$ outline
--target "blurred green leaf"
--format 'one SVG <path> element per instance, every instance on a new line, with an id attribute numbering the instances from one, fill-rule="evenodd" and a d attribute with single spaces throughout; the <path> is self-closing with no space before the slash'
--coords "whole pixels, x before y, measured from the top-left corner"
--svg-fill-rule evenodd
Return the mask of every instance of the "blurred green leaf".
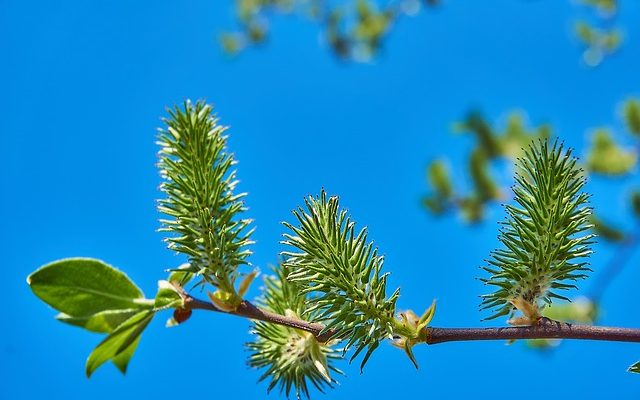
<path id="1" fill-rule="evenodd" d="M 468 196 L 470 197 L 463 198 L 460 202 L 460 210 L 462 213 L 463 218 L 467 221 L 472 223 L 480 221 L 484 215 L 484 203 L 475 196 Z"/>
<path id="2" fill-rule="evenodd" d="M 640 373 L 640 361 L 638 362 L 629 367 L 628 371 L 634 373 Z"/>
<path id="3" fill-rule="evenodd" d="M 597 129 L 593 136 L 587 159 L 587 168 L 593 172 L 608 175 L 623 175 L 629 172 L 635 166 L 637 159 L 637 155 L 634 151 L 624 149 L 615 142 L 610 132 L 605 129 Z"/>
<path id="4" fill-rule="evenodd" d="M 596 34 L 591 26 L 587 22 L 583 21 L 579 21 L 575 24 L 574 28 L 576 35 L 583 43 L 587 45 L 591 45 L 595 40 Z"/>
<path id="5" fill-rule="evenodd" d="M 535 139 L 548 139 L 551 135 L 551 128 L 547 125 L 541 125 L 530 130 L 525 126 L 525 116 L 520 112 L 515 111 L 510 113 L 507 118 L 507 124 L 503 135 L 497 136 L 500 146 L 500 153 L 505 157 L 515 160 L 524 154 L 524 148 Z"/>
<path id="6" fill-rule="evenodd" d="M 490 174 L 488 158 L 484 151 L 480 149 L 476 149 L 472 153 L 469 160 L 469 172 L 474 185 L 474 189 L 479 201 L 484 201 L 501 198 L 500 189 Z"/>
<path id="7" fill-rule="evenodd" d="M 598 316 L 598 308 L 596 303 L 585 297 L 579 297 L 568 303 L 553 303 L 552 305 L 545 308 L 542 313 L 545 317 L 558 321 L 586 324 L 592 324 Z"/>
<path id="8" fill-rule="evenodd" d="M 617 8 L 617 0 L 581 0 L 586 5 L 598 8 L 599 11 L 603 13 L 614 13 Z"/>
<path id="9" fill-rule="evenodd" d="M 150 301 L 146 300 L 141 290 L 122 272 L 96 259 L 82 258 L 71 258 L 53 262 L 44 266 L 33 273 L 26 280 L 35 294 L 42 300 L 54 308 L 70 317 L 79 318 L 88 318 L 103 311 L 114 310 L 148 309 L 152 307 Z"/>
<path id="10" fill-rule="evenodd" d="M 636 99 L 629 99 L 624 103 L 623 110 L 623 114 L 626 125 L 629 131 L 636 136 L 640 136 L 640 100 Z"/>
<path id="11" fill-rule="evenodd" d="M 434 214 L 439 215 L 445 212 L 448 208 L 448 204 L 445 200 L 440 197 L 436 196 L 425 196 L 422 200 L 422 204 L 430 211 Z"/>
<path id="12" fill-rule="evenodd" d="M 593 324 L 598 315 L 598 305 L 586 297 L 580 297 L 569 303 L 554 303 L 543 310 L 542 315 L 556 321 L 561 321 L 570 323 Z M 529 339 L 524 342 L 529 348 L 540 350 L 546 350 L 559 345 L 562 340 L 554 339 Z"/>
<path id="13" fill-rule="evenodd" d="M 230 55 L 235 55 L 242 50 L 243 46 L 243 42 L 239 34 L 235 33 L 222 33 L 219 40 L 222 48 L 224 52 Z"/>
<path id="14" fill-rule="evenodd" d="M 640 191 L 637 191 L 637 190 L 632 192 L 631 197 L 632 208 L 634 213 L 636 217 L 640 217 Z"/>
<path id="15" fill-rule="evenodd" d="M 435 160 L 428 165 L 427 175 L 428 181 L 438 195 L 447 199 L 451 197 L 453 193 L 453 190 L 449 172 L 445 160 Z"/>
<path id="16" fill-rule="evenodd" d="M 593 226 L 593 230 L 599 237 L 609 241 L 616 242 L 621 242 L 625 240 L 626 236 L 625 232 L 614 226 L 605 222 L 601 219 L 595 214 L 592 214 L 589 221 Z"/>
<path id="17" fill-rule="evenodd" d="M 457 125 L 457 129 L 461 132 L 468 132 L 473 134 L 477 137 L 479 146 L 490 159 L 500 155 L 500 145 L 493 130 L 483 117 L 481 113 L 477 111 L 471 111 L 465 120 Z"/>
<path id="18" fill-rule="evenodd" d="M 88 358 L 86 364 L 86 373 L 89 378 L 96 369 L 106 362 L 112 360 L 121 371 L 126 371 L 126 367 L 136 347 L 140 336 L 153 317 L 154 311 L 141 311 L 128 319 L 120 325 L 99 344 L 93 351 Z"/>

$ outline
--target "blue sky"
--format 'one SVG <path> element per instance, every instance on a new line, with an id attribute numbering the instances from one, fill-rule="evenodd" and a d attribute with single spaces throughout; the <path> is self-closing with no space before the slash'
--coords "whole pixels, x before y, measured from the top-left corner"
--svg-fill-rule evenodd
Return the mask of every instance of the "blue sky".
<path id="1" fill-rule="evenodd" d="M 154 206 L 159 195 L 155 137 L 165 107 L 188 98 L 213 102 L 222 123 L 230 126 L 230 146 L 239 161 L 240 189 L 250 193 L 247 202 L 257 227 L 252 263 L 264 270 L 278 259 L 282 220 L 291 220 L 290 210 L 323 187 L 331 194 L 337 194 L 385 255 L 391 285 L 403 288 L 399 306 L 421 310 L 438 298 L 435 326 L 479 326 L 478 297 L 484 290 L 475 277 L 487 253 L 496 245 L 496 220 L 503 216 L 499 208 L 492 209 L 487 224 L 472 228 L 462 226 L 456 218 L 433 219 L 420 208 L 419 199 L 426 191 L 424 168 L 430 159 L 445 153 L 454 165 L 462 161 L 472 142 L 450 134 L 450 125 L 472 107 L 479 107 L 494 121 L 513 108 L 527 110 L 531 123 L 553 123 L 557 135 L 582 150 L 589 127 L 610 125 L 619 130 L 618 103 L 631 95 L 640 95 L 640 2 L 622 0 L 619 21 L 628 37 L 622 50 L 594 71 L 580 65 L 580 49 L 570 37 L 571 24 L 584 11 L 567 1 L 449 1 L 441 8 L 398 23 L 380 58 L 372 64 L 347 64 L 336 61 L 322 43 L 316 26 L 291 18 L 275 19 L 269 44 L 231 60 L 218 49 L 215 35 L 234 24 L 230 1 L 76 1 L 36 2 L 5 0 L 0 4 L 0 50 L 5 56 L 0 64 L 1 168 L 0 175 L 5 306 L 0 348 L 0 398 L 101 399 L 124 398 L 265 398 L 266 384 L 256 384 L 259 373 L 246 367 L 243 345 L 249 338 L 247 321 L 229 316 L 196 314 L 186 325 L 170 330 L 163 328 L 164 316 L 155 319 L 146 331 L 126 378 L 107 365 L 88 380 L 84 376 L 84 359 L 101 338 L 55 321 L 51 310 L 32 295 L 24 278 L 41 264 L 68 256 L 98 257 L 126 271 L 151 297 L 165 270 L 183 261 L 163 247 Z M 382 345 L 360 376 L 357 366 L 343 365 L 348 375 L 335 390 L 315 398 L 478 397 L 507 398 L 515 395 L 638 398 L 640 378 L 625 372 L 627 366 L 640 358 L 640 345 L 567 342 L 550 354 L 528 351 L 523 345 L 489 342 L 443 344 L 415 349 L 422 368 L 416 372 L 400 350 Z M 635 305 L 640 272 L 637 254 L 604 297 L 602 324 L 639 326 L 640 316 Z M 634 179 L 589 182 L 594 206 L 612 220 L 630 222 L 621 195 Z M 611 256 L 611 249 L 602 244 L 593 258 L 594 272 Z"/>

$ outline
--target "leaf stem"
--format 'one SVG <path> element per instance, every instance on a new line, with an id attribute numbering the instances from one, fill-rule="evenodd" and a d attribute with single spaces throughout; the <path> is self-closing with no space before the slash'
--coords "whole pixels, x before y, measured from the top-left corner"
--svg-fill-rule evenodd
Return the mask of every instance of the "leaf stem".
<path id="1" fill-rule="evenodd" d="M 640 342 L 640 328 L 630 328 L 608 327 L 573 324 L 556 321 L 546 318 L 541 318 L 536 326 L 477 328 L 448 328 L 426 327 L 425 343 L 431 345 L 441 343 L 459 341 L 535 339 L 569 339 L 628 342 Z M 323 333 L 324 324 L 306 321 L 281 315 L 259 308 L 247 300 L 243 300 L 235 311 L 229 312 L 222 311 L 209 302 L 187 295 L 185 302 L 185 307 L 191 309 L 221 312 L 256 320 L 268 322 L 310 332 L 321 342 L 328 341 L 335 333 L 334 329 Z"/>

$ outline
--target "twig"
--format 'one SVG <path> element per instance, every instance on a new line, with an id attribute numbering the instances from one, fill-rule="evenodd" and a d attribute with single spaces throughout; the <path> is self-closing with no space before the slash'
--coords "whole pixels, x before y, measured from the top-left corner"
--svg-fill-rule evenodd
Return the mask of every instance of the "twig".
<path id="1" fill-rule="evenodd" d="M 460 341 L 491 340 L 535 339 L 570 339 L 633 342 L 640 342 L 640 329 L 628 328 L 607 327 L 571 324 L 551 320 L 543 317 L 536 326 L 520 327 L 484 328 L 448 328 L 426 327 L 426 343 L 430 345 L 447 342 Z M 245 300 L 241 302 L 236 311 L 226 312 L 217 308 L 212 304 L 187 295 L 184 306 L 191 309 L 196 309 L 226 313 L 243 317 L 277 324 L 310 332 L 321 342 L 327 341 L 336 333 L 332 330 L 323 333 L 324 325 L 276 314 L 262 309 Z"/>

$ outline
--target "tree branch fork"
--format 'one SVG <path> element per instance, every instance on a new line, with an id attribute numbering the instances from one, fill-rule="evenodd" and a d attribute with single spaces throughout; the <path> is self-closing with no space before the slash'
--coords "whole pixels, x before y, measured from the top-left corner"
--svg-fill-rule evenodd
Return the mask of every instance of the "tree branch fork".
<path id="1" fill-rule="evenodd" d="M 556 321 L 546 318 L 541 318 L 536 325 L 528 326 L 477 328 L 450 328 L 426 327 L 425 343 L 431 345 L 440 343 L 462 341 L 495 340 L 535 339 L 568 339 L 631 342 L 640 343 L 640 328 L 630 328 L 608 327 L 574 324 Z M 280 315 L 258 307 L 246 300 L 242 301 L 234 311 L 224 311 L 219 309 L 212 303 L 195 298 L 187 294 L 184 299 L 184 307 L 193 310 L 201 310 L 225 313 L 247 318 L 276 324 L 305 331 L 311 333 L 321 342 L 325 342 L 331 338 L 335 332 L 331 330 L 323 332 L 325 325 Z"/>

